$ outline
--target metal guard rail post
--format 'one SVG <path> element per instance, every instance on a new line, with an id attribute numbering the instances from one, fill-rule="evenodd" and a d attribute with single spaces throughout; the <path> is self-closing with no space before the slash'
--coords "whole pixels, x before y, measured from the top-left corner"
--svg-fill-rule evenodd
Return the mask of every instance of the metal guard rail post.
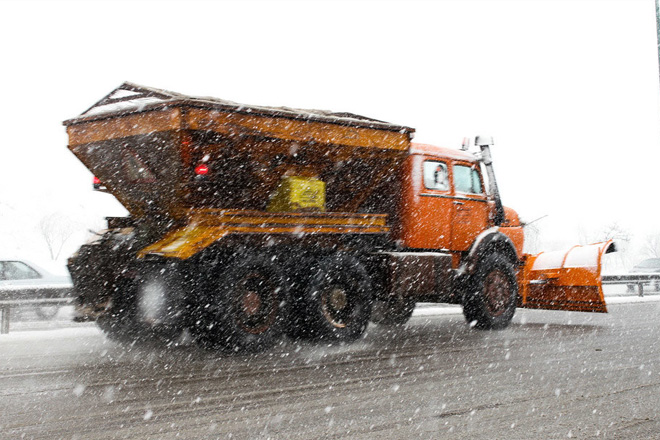
<path id="1" fill-rule="evenodd" d="M 602 285 L 610 285 L 625 284 L 629 286 L 638 286 L 638 296 L 643 297 L 644 295 L 644 285 L 648 285 L 654 281 L 658 284 L 660 284 L 660 273 L 650 274 L 638 274 L 631 274 L 609 275 L 602 275 Z"/>
<path id="2" fill-rule="evenodd" d="M 68 297 L 63 298 L 54 298 L 30 299 L 0 300 L 0 334 L 5 334 L 9 333 L 10 315 L 10 309 L 14 306 L 41 304 L 60 304 L 64 305 L 72 302 L 74 298 Z"/>

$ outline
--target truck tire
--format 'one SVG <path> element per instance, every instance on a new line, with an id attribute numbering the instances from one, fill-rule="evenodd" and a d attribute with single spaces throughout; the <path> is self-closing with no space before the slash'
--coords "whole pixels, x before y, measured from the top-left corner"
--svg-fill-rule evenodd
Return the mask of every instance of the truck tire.
<path id="1" fill-rule="evenodd" d="M 372 302 L 372 288 L 368 274 L 361 262 L 353 256 L 345 254 L 334 254 L 322 258 L 305 269 L 308 274 L 306 282 L 300 283 L 302 287 L 294 296 L 289 334 L 307 339 L 346 342 L 354 341 L 362 336 L 369 322 Z"/>
<path id="2" fill-rule="evenodd" d="M 145 343 L 170 344 L 180 336 L 183 330 L 182 307 L 184 290 L 178 273 L 158 267 L 144 269 L 139 279 L 133 281 L 125 280 L 119 283 L 115 289 L 110 310 L 98 318 L 97 324 L 109 338 L 124 343 Z"/>
<path id="3" fill-rule="evenodd" d="M 479 262 L 476 270 L 468 282 L 463 299 L 463 312 L 467 321 L 477 329 L 502 329 L 508 326 L 515 312 L 517 302 L 518 288 L 514 267 L 502 254 L 492 253 L 486 256 Z"/>
<path id="4" fill-rule="evenodd" d="M 376 324 L 384 326 L 398 326 L 407 323 L 413 313 L 415 306 L 414 300 L 397 295 L 389 298 L 384 301 L 374 301 L 371 314 L 371 321 Z"/>
<path id="5" fill-rule="evenodd" d="M 287 296 L 287 287 L 285 278 L 281 269 L 269 256 L 248 254 L 243 256 L 226 270 L 222 270 L 213 282 L 211 291 L 206 293 L 197 323 L 191 330 L 200 345 L 212 349 L 219 349 L 229 352 L 240 352 L 244 351 L 255 352 L 266 350 L 279 341 L 283 332 L 282 315 L 283 302 Z"/>
<path id="6" fill-rule="evenodd" d="M 140 329 L 138 324 L 135 321 L 134 303 L 135 291 L 135 286 L 128 288 L 118 288 L 113 297 L 109 310 L 97 318 L 96 323 L 108 339 L 124 344 L 128 344 L 144 342 L 151 338 L 144 329 Z"/>

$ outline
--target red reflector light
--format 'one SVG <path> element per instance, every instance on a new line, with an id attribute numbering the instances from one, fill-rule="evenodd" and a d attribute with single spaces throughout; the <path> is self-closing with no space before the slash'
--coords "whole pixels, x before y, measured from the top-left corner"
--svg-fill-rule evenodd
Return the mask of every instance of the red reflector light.
<path id="1" fill-rule="evenodd" d="M 209 167 L 205 164 L 199 164 L 195 169 L 195 174 L 200 175 L 204 175 L 208 174 L 209 171 Z"/>
<path id="2" fill-rule="evenodd" d="M 93 184 L 96 185 L 100 184 L 101 182 L 99 178 L 95 176 L 93 178 Z"/>

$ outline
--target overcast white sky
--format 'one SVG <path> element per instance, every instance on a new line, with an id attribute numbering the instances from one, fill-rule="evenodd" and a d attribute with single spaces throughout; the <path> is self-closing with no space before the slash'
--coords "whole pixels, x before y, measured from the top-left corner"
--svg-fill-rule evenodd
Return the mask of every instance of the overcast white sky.
<path id="1" fill-rule="evenodd" d="M 103 215 L 122 213 L 110 196 L 91 192 L 90 175 L 68 150 L 63 120 L 75 117 L 125 80 L 193 95 L 213 96 L 245 103 L 347 111 L 417 128 L 416 141 L 458 147 L 463 137 L 489 133 L 495 137 L 494 161 L 503 201 L 529 220 L 548 214 L 539 224 L 547 237 L 575 237 L 577 227 L 593 231 L 615 221 L 639 235 L 660 226 L 657 190 L 660 153 L 659 83 L 654 0 L 479 1 L 266 1 L 170 1 L 88 1 L 70 2 L 0 1 L 0 29 L 2 154 L 0 164 L 0 238 L 15 243 L 34 239 L 34 226 L 41 215 L 55 211 L 69 213 L 86 224 Z"/>

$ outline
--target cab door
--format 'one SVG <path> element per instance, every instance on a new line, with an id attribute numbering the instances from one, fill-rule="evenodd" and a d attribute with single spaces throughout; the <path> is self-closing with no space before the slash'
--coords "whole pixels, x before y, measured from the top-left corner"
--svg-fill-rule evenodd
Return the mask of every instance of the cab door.
<path id="1" fill-rule="evenodd" d="M 487 229 L 489 220 L 489 208 L 488 201 L 479 169 L 473 164 L 465 162 L 452 162 L 452 178 L 453 192 L 452 205 L 453 211 L 451 245 L 451 249 L 455 251 L 467 251 L 480 233 Z"/>
<path id="2" fill-rule="evenodd" d="M 406 164 L 406 175 L 404 187 L 404 195 L 401 206 L 401 225 L 399 237 L 403 243 L 404 247 L 420 249 L 449 249 L 451 244 L 453 205 L 452 191 L 450 181 L 450 164 L 447 160 L 430 156 L 411 155 Z"/>

